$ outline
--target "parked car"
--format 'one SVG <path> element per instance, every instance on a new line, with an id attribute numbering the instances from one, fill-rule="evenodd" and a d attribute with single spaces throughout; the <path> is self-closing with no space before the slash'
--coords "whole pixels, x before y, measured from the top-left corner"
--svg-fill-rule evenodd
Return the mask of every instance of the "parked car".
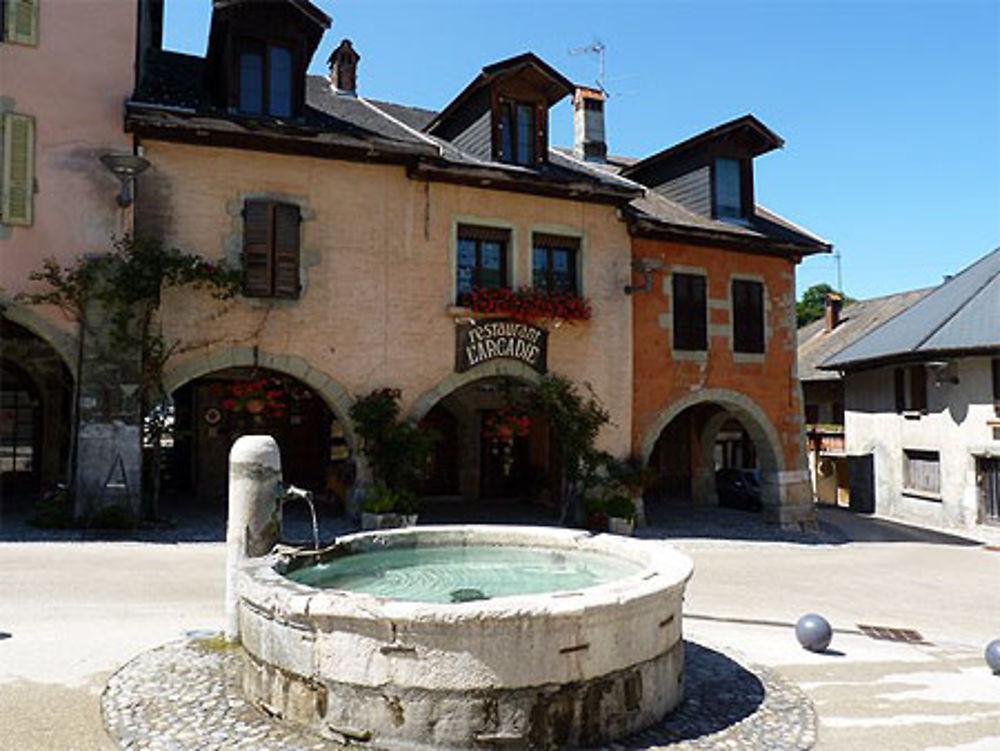
<path id="1" fill-rule="evenodd" d="M 758 472 L 754 469 L 742 469 L 726 468 L 715 471 L 716 490 L 720 506 L 745 510 L 756 511 L 761 510 L 761 491 Z"/>

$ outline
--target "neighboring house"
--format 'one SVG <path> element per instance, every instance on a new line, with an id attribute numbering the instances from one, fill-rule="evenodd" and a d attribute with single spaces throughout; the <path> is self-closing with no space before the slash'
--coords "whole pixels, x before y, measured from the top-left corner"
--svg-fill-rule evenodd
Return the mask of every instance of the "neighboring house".
<path id="1" fill-rule="evenodd" d="M 124 396 L 117 392 L 111 402 L 98 400 L 99 375 L 93 366 L 92 348 L 80 346 L 78 321 L 51 306 L 27 306 L 14 299 L 18 293 L 41 289 L 28 278 L 47 257 L 68 265 L 85 254 L 107 252 L 114 236 L 131 228 L 131 208 L 117 205 L 120 183 L 100 159 L 109 154 L 131 153 L 132 140 L 122 129 L 122 107 L 132 89 L 136 34 L 136 6 L 123 3 L 41 2 L 33 0 L 0 3 L 6 15 L 0 31 L 0 196 L 0 493 L 24 491 L 36 496 L 40 488 L 69 481 L 75 405 L 90 416 L 76 443 L 81 464 L 90 464 L 103 482 L 119 449 L 126 452 L 133 488 L 138 486 L 138 435 L 115 426 Z M 96 485 L 87 491 L 98 496 L 104 487 Z"/>
<path id="2" fill-rule="evenodd" d="M 1000 336 L 1000 248 L 944 282 L 903 311 L 823 362 L 820 369 L 844 373 L 846 451 L 849 462 L 851 505 L 901 519 L 961 528 L 1000 523 Z"/>
<path id="3" fill-rule="evenodd" d="M 749 114 L 716 127 L 657 154 L 623 167 L 619 173 L 648 187 L 645 195 L 632 201 L 625 212 L 632 241 L 633 275 L 644 284 L 633 289 L 635 366 L 633 405 L 633 445 L 659 472 L 660 495 L 710 503 L 732 502 L 716 484 L 718 470 L 758 470 L 765 519 L 791 527 L 815 523 L 807 472 L 795 365 L 794 282 L 796 264 L 806 255 L 830 251 L 831 245 L 755 203 L 754 159 L 783 146 L 782 139 Z"/>
<path id="4" fill-rule="evenodd" d="M 844 430 L 845 399 L 843 380 L 838 372 L 819 369 L 821 363 L 927 295 L 932 290 L 928 288 L 843 304 L 840 295 L 827 295 L 824 317 L 798 329 L 798 373 L 802 385 L 810 475 L 816 500 L 822 503 L 845 506 L 850 505 L 850 499 Z"/>

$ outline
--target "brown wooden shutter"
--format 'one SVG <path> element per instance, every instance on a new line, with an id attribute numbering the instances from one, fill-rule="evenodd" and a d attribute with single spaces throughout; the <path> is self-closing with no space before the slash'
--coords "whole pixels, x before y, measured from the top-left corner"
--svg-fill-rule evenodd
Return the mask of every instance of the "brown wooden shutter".
<path id="1" fill-rule="evenodd" d="M 269 296 L 273 294 L 272 241 L 272 203 L 265 201 L 247 201 L 244 208 L 244 245 L 243 252 L 244 294 L 248 296 Z"/>
<path id="2" fill-rule="evenodd" d="M 0 220 L 6 224 L 27 226 L 33 223 L 34 162 L 35 138 L 34 120 L 31 116 L 9 113 L 2 116 L 3 147 L 2 182 L 2 203 L 0 203 Z"/>
<path id="3" fill-rule="evenodd" d="M 39 0 L 5 0 L 6 11 L 5 26 L 5 35 L 6 41 L 28 45 L 37 45 L 38 39 L 38 6 Z"/>
<path id="4" fill-rule="evenodd" d="M 902 413 L 906 407 L 905 380 L 905 370 L 897 367 L 894 371 L 894 393 L 895 409 L 897 413 Z"/>
<path id="5" fill-rule="evenodd" d="M 297 206 L 289 204 L 274 204 L 274 296 L 285 298 L 297 298 L 299 294 L 300 237 L 300 212 Z"/>

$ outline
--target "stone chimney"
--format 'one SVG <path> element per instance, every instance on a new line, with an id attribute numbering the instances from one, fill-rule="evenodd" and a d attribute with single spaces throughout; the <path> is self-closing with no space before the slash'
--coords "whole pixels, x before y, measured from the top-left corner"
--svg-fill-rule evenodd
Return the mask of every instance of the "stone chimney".
<path id="1" fill-rule="evenodd" d="M 825 332 L 833 331 L 840 324 L 840 314 L 843 302 L 842 294 L 834 293 L 828 293 L 825 298 Z"/>
<path id="2" fill-rule="evenodd" d="M 344 39 L 337 48 L 333 51 L 328 59 L 329 71 L 329 80 L 336 92 L 341 94 L 356 95 L 357 85 L 357 64 L 361 56 L 355 51 L 350 40 Z"/>
<path id="3" fill-rule="evenodd" d="M 574 156 L 589 161 L 604 162 L 607 155 L 607 147 L 605 139 L 604 112 L 606 97 L 602 90 L 578 86 L 574 94 L 573 102 L 574 112 Z"/>

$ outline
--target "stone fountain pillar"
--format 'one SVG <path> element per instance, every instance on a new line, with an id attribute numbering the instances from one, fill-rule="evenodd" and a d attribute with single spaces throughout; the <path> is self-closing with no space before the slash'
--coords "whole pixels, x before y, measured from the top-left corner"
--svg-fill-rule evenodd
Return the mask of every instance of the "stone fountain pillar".
<path id="1" fill-rule="evenodd" d="M 225 606 L 225 639 L 231 642 L 239 640 L 238 593 L 237 589 L 238 569 L 247 558 L 262 556 L 269 552 L 278 541 L 280 532 L 280 499 L 282 492 L 282 480 L 279 448 L 274 438 L 266 435 L 247 435 L 239 438 L 231 447 L 229 463 L 228 517 L 226 539 L 227 550 Z"/>

